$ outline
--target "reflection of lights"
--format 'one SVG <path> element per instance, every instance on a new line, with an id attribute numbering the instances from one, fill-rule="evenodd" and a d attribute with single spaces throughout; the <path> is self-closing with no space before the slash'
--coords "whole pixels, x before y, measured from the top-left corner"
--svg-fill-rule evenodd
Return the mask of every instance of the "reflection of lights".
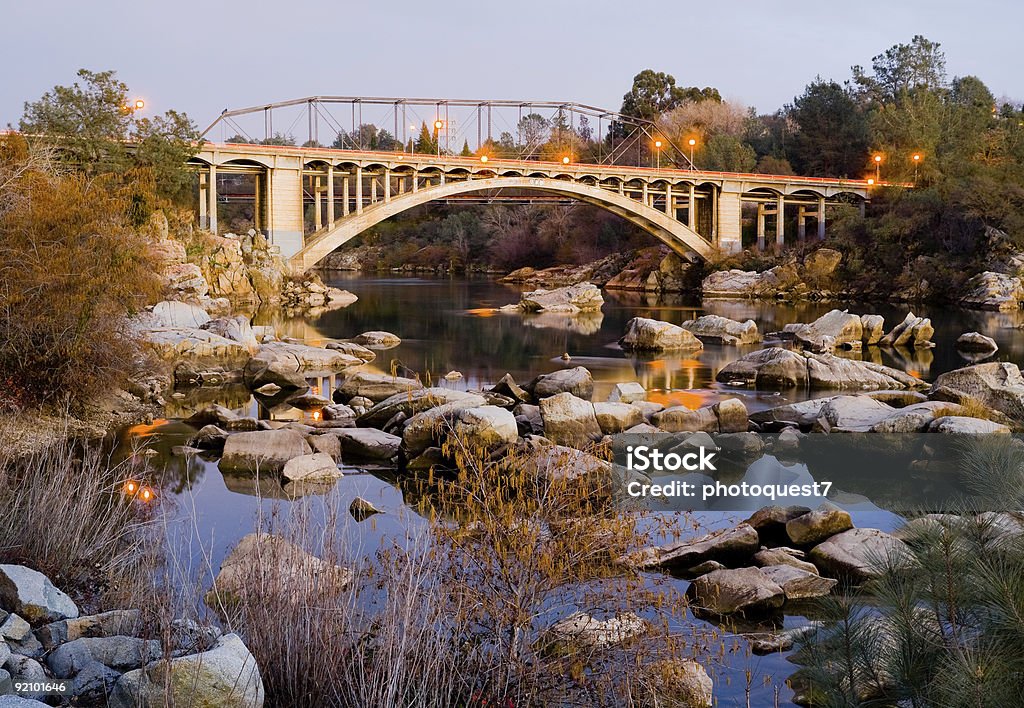
<path id="1" fill-rule="evenodd" d="M 140 424 L 132 426 L 127 430 L 128 435 L 132 437 L 141 438 L 148 437 L 154 434 L 158 428 L 167 424 L 167 419 L 154 419 L 151 424 Z"/>
<path id="2" fill-rule="evenodd" d="M 314 421 L 319 421 L 321 417 L 321 412 L 320 410 L 316 410 L 312 412 L 312 417 Z"/>
<path id="3" fill-rule="evenodd" d="M 133 496 L 138 491 L 139 487 L 138 483 L 132 480 L 128 480 L 124 485 L 124 491 L 126 495 Z"/>
<path id="4" fill-rule="evenodd" d="M 487 318 L 488 317 L 493 317 L 499 311 L 495 308 L 477 308 L 475 309 L 470 309 L 466 311 L 468 315 L 469 314 L 474 316 Z"/>
<path id="5" fill-rule="evenodd" d="M 911 376 L 915 378 L 920 379 L 922 374 L 918 371 L 913 369 L 908 369 L 906 373 Z"/>
<path id="6" fill-rule="evenodd" d="M 140 499 L 144 502 L 148 502 L 152 501 L 155 496 L 153 489 L 149 487 L 143 487 L 140 491 L 138 497 Z"/>

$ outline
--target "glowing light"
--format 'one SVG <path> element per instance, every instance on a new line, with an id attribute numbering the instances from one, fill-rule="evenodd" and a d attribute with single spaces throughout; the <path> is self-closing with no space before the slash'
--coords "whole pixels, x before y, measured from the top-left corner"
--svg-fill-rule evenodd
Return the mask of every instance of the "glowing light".
<path id="1" fill-rule="evenodd" d="M 562 161 L 563 164 L 569 164 L 570 162 L 570 157 L 568 156 L 563 156 Z"/>
<path id="2" fill-rule="evenodd" d="M 660 149 L 663 145 L 663 144 L 661 140 L 656 140 L 654 144 L 656 148 Z"/>
<path id="3" fill-rule="evenodd" d="M 142 110 L 145 106 L 145 102 L 141 99 L 136 99 L 134 103 L 134 108 L 137 110 Z"/>
<path id="4" fill-rule="evenodd" d="M 867 183 L 870 187 L 871 186 L 875 184 L 875 179 L 873 178 L 868 178 Z"/>
<path id="5" fill-rule="evenodd" d="M 139 487 L 138 483 L 132 480 L 128 480 L 124 485 L 124 492 L 128 495 L 134 496 L 137 491 L 138 491 Z"/>
<path id="6" fill-rule="evenodd" d="M 484 163 L 488 162 L 489 158 L 487 155 L 483 155 L 480 157 L 480 161 L 483 163 Z"/>
<path id="7" fill-rule="evenodd" d="M 444 123 L 439 120 L 435 120 L 434 125 L 435 129 L 439 130 L 443 127 Z"/>
<path id="8" fill-rule="evenodd" d="M 876 154 L 873 159 L 876 163 L 880 163 L 882 160 L 882 155 L 878 154 Z"/>
<path id="9" fill-rule="evenodd" d="M 312 417 L 314 421 L 319 421 L 321 417 L 321 411 L 317 410 L 312 412 Z"/>
<path id="10" fill-rule="evenodd" d="M 912 157 L 912 159 L 916 162 L 920 161 L 921 159 L 921 155 L 917 153 L 915 153 Z"/>
<path id="11" fill-rule="evenodd" d="M 691 148 L 695 146 L 697 142 L 695 138 L 691 138 L 688 140 L 688 144 Z"/>
<path id="12" fill-rule="evenodd" d="M 155 496 L 155 493 L 152 488 L 148 487 L 143 487 L 140 491 L 138 497 L 144 502 L 148 502 L 152 501 Z"/>

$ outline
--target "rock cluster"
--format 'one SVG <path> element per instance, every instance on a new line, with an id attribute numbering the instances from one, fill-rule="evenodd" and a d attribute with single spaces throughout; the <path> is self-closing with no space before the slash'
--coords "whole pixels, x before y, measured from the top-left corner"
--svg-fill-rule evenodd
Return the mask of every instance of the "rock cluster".
<path id="1" fill-rule="evenodd" d="M 230 706 L 236 708 L 262 708 L 265 689 L 255 660 L 237 634 L 222 635 L 219 629 L 180 619 L 150 636 L 163 636 L 167 642 L 147 637 L 140 610 L 115 610 L 83 617 L 74 602 L 39 572 L 20 565 L 0 565 L 0 704 L 44 706 L 42 694 L 22 693 L 22 701 L 1 695 L 10 691 L 14 682 L 65 682 L 72 705 L 107 705 L 119 708 L 142 708 L 146 706 L 179 704 Z"/>

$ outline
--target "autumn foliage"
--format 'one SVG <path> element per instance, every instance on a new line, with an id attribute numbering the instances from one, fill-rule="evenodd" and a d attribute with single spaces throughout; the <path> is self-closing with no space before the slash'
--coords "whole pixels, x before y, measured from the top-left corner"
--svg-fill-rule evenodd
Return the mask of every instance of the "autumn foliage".
<path id="1" fill-rule="evenodd" d="M 79 173 L 61 173 L 46 156 L 45 149 L 35 149 L 18 135 L 0 136 L 0 407 L 17 410 L 29 407 L 67 405 L 74 407 L 119 384 L 134 365 L 135 350 L 127 328 L 128 319 L 157 294 L 159 286 L 145 254 L 137 226 L 145 220 L 154 198 L 152 182 L 144 173 L 92 177 Z"/>

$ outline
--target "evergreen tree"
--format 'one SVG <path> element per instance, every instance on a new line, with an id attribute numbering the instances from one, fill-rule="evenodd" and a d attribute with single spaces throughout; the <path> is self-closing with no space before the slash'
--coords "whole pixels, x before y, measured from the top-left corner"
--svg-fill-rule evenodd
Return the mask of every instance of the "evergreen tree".
<path id="1" fill-rule="evenodd" d="M 464 143 L 463 147 L 460 153 L 461 156 L 466 157 L 471 157 L 473 154 L 469 147 L 468 142 L 468 138 Z"/>
<path id="2" fill-rule="evenodd" d="M 426 122 L 422 122 L 420 134 L 415 145 L 415 152 L 423 154 L 432 154 L 436 153 L 438 148 L 437 143 L 427 126 Z"/>

